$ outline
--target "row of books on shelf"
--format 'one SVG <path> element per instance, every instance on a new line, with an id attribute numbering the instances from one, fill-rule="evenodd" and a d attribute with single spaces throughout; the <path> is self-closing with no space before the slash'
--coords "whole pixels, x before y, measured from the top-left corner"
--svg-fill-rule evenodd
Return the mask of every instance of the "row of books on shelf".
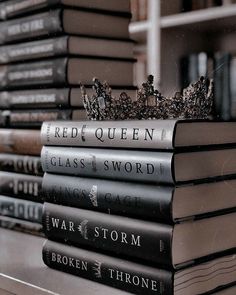
<path id="1" fill-rule="evenodd" d="M 145 121 L 102 122 L 84 121 L 79 122 L 59 121 L 44 122 L 41 130 L 28 130 L 0 129 L 0 150 L 5 153 L 11 148 L 13 154 L 2 154 L 0 159 L 1 169 L 0 202 L 1 215 L 5 218 L 22 219 L 38 226 L 42 217 L 43 230 L 48 239 L 43 248 L 43 261 L 50 267 L 122 289 L 137 294 L 154 294 L 173 295 L 202 294 L 235 283 L 236 267 L 235 251 L 236 241 L 232 233 L 236 219 L 235 186 L 236 163 L 235 158 L 235 122 L 188 121 L 165 120 Z M 31 145 L 35 150 L 27 157 Z M 212 274 L 217 274 L 217 281 Z M 39 156 L 41 150 L 41 161 Z"/>
<path id="2" fill-rule="evenodd" d="M 205 52 L 191 54 L 182 58 L 180 62 L 180 73 L 181 81 L 180 81 L 182 88 L 187 87 L 189 83 L 193 82 L 200 76 L 207 76 L 214 79 L 214 102 L 215 116 L 224 120 L 235 119 L 236 115 L 236 91 L 235 87 L 236 69 L 236 63 L 235 56 L 228 52 L 218 52 L 214 54 L 209 53 Z"/>

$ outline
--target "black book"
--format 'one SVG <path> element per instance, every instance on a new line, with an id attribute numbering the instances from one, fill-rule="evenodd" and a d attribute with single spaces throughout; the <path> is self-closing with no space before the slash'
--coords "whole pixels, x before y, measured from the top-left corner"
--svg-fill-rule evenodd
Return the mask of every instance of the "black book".
<path id="1" fill-rule="evenodd" d="M 10 230 L 13 230 L 26 233 L 29 234 L 31 234 L 39 236 L 44 236 L 43 232 L 42 231 L 42 224 L 25 220 L 6 216 L 1 216 L 0 214 L 0 227 L 3 228 Z"/>
<path id="2" fill-rule="evenodd" d="M 14 198 L 1 195 L 0 196 L 0 215 L 5 216 L 21 219 L 28 221 L 39 223 L 41 223 L 42 219 L 42 213 L 43 205 L 39 203 L 26 200 L 22 200 L 18 198 Z"/>
<path id="3" fill-rule="evenodd" d="M 87 9 L 91 9 L 101 11 L 106 11 L 112 13 L 120 13 L 129 15 L 130 9 L 129 1 L 125 0 L 108 0 L 110 1 L 102 0 L 44 0 L 38 0 L 36 1 L 32 0 L 13 0 L 9 1 L 6 1 L 0 5 L 0 20 L 5 20 L 11 18 L 17 17 L 22 15 L 31 13 L 41 9 L 50 9 L 58 5 L 62 5 Z"/>
<path id="4" fill-rule="evenodd" d="M 181 82 L 181 87 L 184 88 L 188 87 L 188 85 L 192 83 L 197 81 L 201 76 L 208 77 L 212 76 L 211 75 L 208 65 L 212 60 L 211 56 L 208 53 L 204 52 L 201 52 L 197 53 L 193 53 L 189 55 L 182 58 L 180 62 L 180 70 L 181 76 L 180 74 Z M 186 1 L 189 2 L 191 1 Z"/>
<path id="5" fill-rule="evenodd" d="M 228 210 L 236 209 L 236 201 L 235 197 L 236 183 L 235 179 L 184 186 L 173 187 L 152 185 L 139 184 L 128 182 L 121 182 L 99 179 L 85 178 L 45 173 L 43 179 L 42 187 L 44 200 L 50 203 L 105 212 L 109 214 L 116 214 L 143 219 L 156 221 L 161 220 L 167 223 L 171 223 L 184 220 L 202 217 L 206 215 L 219 213 Z"/>
<path id="6" fill-rule="evenodd" d="M 52 268 L 82 277 L 94 281 L 127 291 L 136 294 L 150 294 L 173 295 L 196 295 L 210 292 L 231 284 L 235 282 L 236 272 L 236 260 L 235 255 L 227 255 L 217 258 L 212 259 L 206 262 L 181 270 L 175 271 L 167 270 L 160 268 L 156 268 L 106 255 L 74 247 L 61 244 L 48 240 L 43 247 L 43 260 L 46 265 Z M 231 295 L 235 293 L 226 293 Z"/>
<path id="7" fill-rule="evenodd" d="M 81 91 L 79 87 L 75 88 L 59 88 L 41 89 L 26 90 L 4 91 L 0 92 L 0 109 L 32 109 L 37 108 L 41 109 L 46 108 L 58 108 L 63 109 L 73 107 L 80 108 L 84 108 L 83 102 L 82 95 Z M 112 96 L 119 97 L 122 92 L 126 92 L 133 100 L 136 98 L 136 93 L 137 91 L 134 86 L 133 88 L 129 88 L 123 89 L 120 88 L 112 89 Z M 95 93 L 91 87 L 86 87 L 86 92 L 90 97 Z"/>
<path id="8" fill-rule="evenodd" d="M 42 177 L 34 176 L 25 174 L 6 172 L 0 171 L 0 194 L 4 195 L 13 196 L 18 198 L 27 199 L 37 202 L 42 202 L 42 196 L 41 192 L 42 182 Z"/>
<path id="9" fill-rule="evenodd" d="M 40 157 L 37 157 L 25 155 L 20 155 L 4 153 L 0 152 L 0 171 L 4 171 L 21 173 L 33 175 L 42 176 L 43 173 L 41 164 Z"/>
<path id="10" fill-rule="evenodd" d="M 186 147 L 191 147 L 236 144 L 235 122 L 194 121 L 192 120 L 172 120 L 140 120 L 118 121 L 89 121 L 69 122 L 44 122 L 41 129 L 41 136 L 42 144 L 46 145 L 63 146 L 84 146 L 91 147 L 141 149 L 154 149 L 152 150 L 176 149 Z M 215 135 L 217 132 L 217 138 Z"/>
<path id="11" fill-rule="evenodd" d="M 93 77 L 97 77 L 102 81 L 106 80 L 109 81 L 110 85 L 121 86 L 132 86 L 133 82 L 133 60 L 122 60 L 82 57 L 75 58 L 61 58 L 28 63 L 5 65 L 0 66 L 0 76 L 1 74 L 0 88 L 5 89 L 28 87 L 29 88 L 42 86 L 47 87 L 73 85 L 79 86 L 81 82 L 83 84 L 91 85 Z"/>
<path id="12" fill-rule="evenodd" d="M 26 60 L 40 59 L 44 58 L 53 57 L 73 55 L 80 56 L 89 56 L 104 57 L 118 59 L 129 59 L 133 58 L 133 49 L 134 45 L 133 41 L 129 40 L 126 41 L 122 40 L 116 40 L 100 38 L 94 38 L 82 36 L 63 36 L 61 37 L 51 38 L 37 41 L 25 42 L 18 44 L 13 44 L 0 47 L 0 64 L 15 62 Z"/>
<path id="13" fill-rule="evenodd" d="M 39 109 L 35 110 L 15 110 L 11 111 L 11 110 L 0 111 L 0 127 L 24 127 L 28 128 L 31 127 L 40 128 L 42 124 L 45 120 L 86 120 L 87 117 L 85 109 L 64 109 L 66 110 L 58 109 L 54 109 L 48 110 L 44 109 L 40 110 Z"/>
<path id="14" fill-rule="evenodd" d="M 97 212 L 92 212 L 88 210 L 69 207 L 47 203 L 44 203 L 43 218 L 43 226 L 46 236 L 50 239 L 61 241 L 66 241 L 75 245 L 80 245 L 131 258 L 136 258 L 150 263 L 164 265 L 175 268 L 180 268 L 187 265 L 192 265 L 198 261 L 211 255 L 219 253 L 236 247 L 236 238 L 233 234 L 236 218 L 236 212 L 227 214 L 196 220 L 179 223 L 172 225 L 147 221 Z M 209 241 L 215 241 L 209 246 Z"/>
<path id="15" fill-rule="evenodd" d="M 216 178 L 231 177 L 236 174 L 236 148 L 209 150 L 203 150 L 175 152 L 166 152 L 107 149 L 75 148 L 44 146 L 41 155 L 42 166 L 44 171 L 47 172 L 69 175 L 89 176 L 88 177 L 128 180 L 155 183 L 167 183 L 171 184 L 201 181 L 205 181 L 211 178 Z"/>
<path id="16" fill-rule="evenodd" d="M 67 9 L 62 8 L 30 16 L 7 21 L 2 23 L 0 29 L 0 44 L 2 44 L 41 37 L 45 36 L 67 34 L 114 38 L 129 39 L 129 33 L 128 28 L 130 20 L 129 18 L 118 15 L 112 15 L 83 10 Z"/>
<path id="17" fill-rule="evenodd" d="M 215 112 L 219 119 L 228 120 L 231 118 L 231 102 L 230 73 L 231 54 L 227 53 L 218 53 L 216 54 L 215 55 L 215 62 L 214 81 L 215 79 L 214 96 L 215 100 L 214 103 L 215 108 Z"/>

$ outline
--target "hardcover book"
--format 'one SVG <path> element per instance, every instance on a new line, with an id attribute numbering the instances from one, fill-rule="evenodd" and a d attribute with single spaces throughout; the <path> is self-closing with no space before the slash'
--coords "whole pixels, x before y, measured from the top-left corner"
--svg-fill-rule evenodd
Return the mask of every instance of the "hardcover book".
<path id="1" fill-rule="evenodd" d="M 129 33 L 128 28 L 130 19 L 126 17 L 118 15 L 111 15 L 104 13 L 99 13 L 92 11 L 69 9 L 64 9 L 62 8 L 34 15 L 7 21 L 1 24 L 0 31 L 0 44 L 2 44 L 41 37 L 45 37 L 51 35 L 59 35 L 64 34 L 81 35 L 97 37 L 105 37 L 114 38 L 129 39 Z"/>
<path id="2" fill-rule="evenodd" d="M 41 155 L 42 166 L 44 171 L 54 173 L 69 175 L 85 176 L 99 178 L 115 179 L 138 181 L 153 183 L 167 183 L 171 184 L 192 182 L 209 180 L 209 178 L 218 178 L 233 177 L 236 173 L 236 148 L 215 149 L 174 152 L 146 151 L 130 150 L 83 148 L 73 148 L 48 146 L 44 146 Z"/>
<path id="3" fill-rule="evenodd" d="M 235 196 L 236 184 L 236 179 L 217 181 L 200 184 L 173 187 L 169 186 L 163 186 L 140 184 L 129 182 L 120 182 L 102 179 L 86 178 L 44 173 L 42 188 L 44 198 L 46 202 L 60 204 L 62 205 L 105 212 L 109 214 L 116 214 L 156 221 L 161 220 L 166 223 L 171 223 L 196 218 L 229 210 L 236 209 L 236 200 Z"/>
<path id="4" fill-rule="evenodd" d="M 0 66 L 0 73 L 1 79 L 0 84 L 0 88 L 6 89 L 25 87 L 31 88 L 41 86 L 53 87 L 55 85 L 59 86 L 74 85 L 78 86 L 82 83 L 88 85 L 92 83 L 93 77 L 98 77 L 102 80 L 109 80 L 111 85 L 120 86 L 131 86 L 133 83 L 133 66 L 134 60 L 120 60 L 96 58 L 82 57 L 75 58 L 61 58 L 49 60 L 39 61 L 36 62 L 5 65 Z"/>
<path id="5" fill-rule="evenodd" d="M 43 260 L 46 265 L 52 268 L 82 277 L 94 281 L 127 291 L 136 294 L 184 295 L 195 295 L 209 293 L 215 291 L 223 286 L 227 286 L 235 282 L 236 272 L 236 258 L 235 254 L 230 254 L 209 260 L 198 265 L 192 266 L 182 270 L 175 271 L 167 270 L 160 268 L 156 268 L 94 252 L 61 244 L 49 240 L 44 244 L 43 251 Z M 220 291 L 219 295 L 232 295 L 235 293 L 221 293 Z"/>
<path id="6" fill-rule="evenodd" d="M 236 126 L 236 122 L 192 121 L 194 120 L 140 120 L 134 121 L 89 121 L 85 122 L 81 121 L 77 122 L 44 122 L 41 131 L 41 139 L 43 145 L 82 146 L 94 147 L 115 148 L 150 149 L 172 149 L 186 147 L 228 144 L 236 144 L 236 135 L 235 130 Z"/>
<path id="7" fill-rule="evenodd" d="M 8 91 L 4 91 L 0 92 L 0 109 L 22 109 L 45 108 L 66 108 L 70 107 L 83 108 L 83 101 L 81 92 L 80 88 L 58 88 L 44 89 L 24 90 Z M 128 89 L 112 89 L 112 95 L 118 97 L 122 92 L 126 92 L 134 101 L 137 91 L 134 86 L 132 89 L 126 88 Z M 87 94 L 91 96 L 93 95 L 93 90 L 91 87 L 86 89 Z"/>
<path id="8" fill-rule="evenodd" d="M 17 110 L 9 111 L 11 110 L 0 111 L 0 127 L 41 127 L 42 123 L 46 120 L 86 120 L 87 116 L 84 109 L 67 109 L 63 110 L 57 109 L 46 110 L 44 109 L 40 110 Z"/>
<path id="9" fill-rule="evenodd" d="M 3 228 L 10 230 L 13 230 L 26 233 L 29 234 L 31 234 L 39 236 L 44 236 L 43 232 L 42 231 L 42 224 L 25 220 L 21 219 L 14 218 L 6 216 L 0 216 L 0 227 Z"/>
<path id="10" fill-rule="evenodd" d="M 0 171 L 4 171 L 21 173 L 33 175 L 42 176 L 43 174 L 40 157 L 31 156 L 25 155 L 21 155 L 6 153 L 0 153 Z M 23 148 L 22 151 L 23 153 Z"/>
<path id="11" fill-rule="evenodd" d="M 0 171 L 0 194 L 4 195 L 13 196 L 18 198 L 27 199 L 37 202 L 42 202 L 42 196 L 41 192 L 42 182 L 42 177 L 35 176 L 24 174 L 17 173 L 5 172 Z"/>
<path id="12" fill-rule="evenodd" d="M 172 225 L 141 220 L 113 215 L 97 212 L 92 212 L 88 210 L 69 207 L 47 203 L 44 203 L 43 216 L 42 221 L 45 234 L 49 239 L 61 241 L 67 241 L 75 245 L 81 245 L 102 251 L 106 251 L 118 255 L 136 258 L 140 260 L 155 264 L 164 265 L 175 268 L 179 268 L 188 265 L 192 265 L 201 259 L 236 247 L 236 236 L 232 234 L 234 230 L 236 219 L 236 214 L 235 212 L 207 218 L 179 223 Z M 215 241 L 209 246 L 209 241 Z"/>
<path id="13" fill-rule="evenodd" d="M 40 132 L 39 130 L 19 129 L 6 129 L 0 128 L 0 153 L 10 153 L 26 155 L 32 155 L 36 156 L 40 155 L 41 150 L 42 146 L 40 140 Z"/>
<path id="14" fill-rule="evenodd" d="M 57 5 L 67 5 L 73 7 L 83 8 L 88 9 L 108 11 L 115 13 L 124 13 L 129 15 L 130 10 L 129 1 L 127 0 L 108 0 L 110 1 L 104 0 L 12 0 L 10 1 L 6 1 L 0 4 L 0 19 L 3 20 L 34 12 L 41 9 L 46 9 L 44 8 L 50 9 Z"/>
<path id="15" fill-rule="evenodd" d="M 24 42 L 19 44 L 15 44 L 3 46 L 0 47 L 0 64 L 15 62 L 19 61 L 44 58 L 49 57 L 53 57 L 73 55 L 82 56 L 89 56 L 104 57 L 118 59 L 133 59 L 133 51 L 134 43 L 130 40 L 125 41 L 121 40 L 116 40 L 100 38 L 91 38 L 83 36 L 63 36 L 61 37 L 51 38 L 43 40 L 38 41 Z"/>
<path id="16" fill-rule="evenodd" d="M 8 197 L 1 195 L 0 196 L 0 215 L 5 216 L 16 218 L 38 223 L 41 223 L 42 219 L 42 211 L 43 207 L 42 204 L 36 202 L 32 202 L 27 200 L 23 200 L 16 198 Z"/>

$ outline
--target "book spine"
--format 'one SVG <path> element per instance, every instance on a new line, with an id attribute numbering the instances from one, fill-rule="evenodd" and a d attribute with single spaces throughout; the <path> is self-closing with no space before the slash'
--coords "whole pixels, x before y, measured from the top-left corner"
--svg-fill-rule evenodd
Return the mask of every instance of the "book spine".
<path id="1" fill-rule="evenodd" d="M 35 157 L 19 155 L 6 154 L 0 153 L 0 171 L 15 172 L 28 174 L 40 176 L 43 174 L 40 158 L 41 157 Z"/>
<path id="2" fill-rule="evenodd" d="M 91 211 L 87 210 L 68 207 L 48 203 L 44 203 L 43 218 L 43 225 L 44 231 L 49 239 L 60 240 L 66 240 L 76 245 L 83 245 L 118 254 L 124 255 L 141 259 L 155 263 L 164 264 L 170 266 L 172 265 L 172 235 L 173 227 L 169 225 L 145 221 L 141 220 L 95 212 L 91 213 Z"/>
<path id="3" fill-rule="evenodd" d="M 11 217 L 4 216 L 0 216 L 0 227 L 5 228 L 11 230 L 22 232 L 35 235 L 44 237 L 42 230 L 42 226 L 40 223 L 28 221 Z"/>
<path id="4" fill-rule="evenodd" d="M 119 182 L 95 179 L 64 176 L 45 173 L 43 179 L 42 189 L 44 198 L 46 202 L 87 209 L 105 212 L 110 214 L 114 213 L 131 217 L 136 217 L 141 219 L 154 220 L 164 220 L 167 222 L 173 222 L 172 212 L 172 202 L 173 188 L 167 187 L 156 186 L 123 182 Z"/>
<path id="5" fill-rule="evenodd" d="M 155 122 L 151 120 L 144 121 L 124 121 L 116 122 L 102 121 L 92 122 L 87 121 L 74 123 L 70 122 L 44 122 L 41 131 L 41 140 L 43 145 L 83 146 L 112 148 L 116 147 L 121 148 L 153 149 L 173 149 L 174 144 L 175 132 L 177 121 L 173 120 L 159 120 Z"/>
<path id="6" fill-rule="evenodd" d="M 24 40 L 41 36 L 46 36 L 51 34 L 55 34 L 59 33 L 63 31 L 61 20 L 61 10 L 52 10 L 49 12 L 43 13 L 31 16 L 12 20 L 2 23 L 0 27 L 0 44 L 2 44 L 15 41 Z"/>
<path id="7" fill-rule="evenodd" d="M 0 194 L 11 196 L 19 196 L 25 199 L 29 199 L 33 201 L 42 202 L 42 196 L 41 192 L 42 184 L 42 178 L 40 177 L 15 173 L 4 172 L 0 172 Z"/>
<path id="8" fill-rule="evenodd" d="M 43 108 L 70 107 L 70 89 L 66 88 L 60 89 L 42 89 L 23 91 L 9 91 L 11 92 L 6 91 L 0 92 L 0 109 L 24 109 Z"/>
<path id="9" fill-rule="evenodd" d="M 12 0 L 14 1 L 9 1 L 5 2 L 0 5 L 0 20 L 4 20 L 18 16 L 31 12 L 41 9 L 45 7 L 50 7 L 52 6 L 60 3 L 60 0 L 28 0 L 16 1 Z"/>
<path id="10" fill-rule="evenodd" d="M 173 183 L 174 181 L 172 174 L 172 153 L 140 151 L 129 151 L 100 149 L 78 148 L 54 147 L 43 146 L 41 157 L 43 171 L 61 174 L 87 176 L 101 178 L 130 180 L 157 183 Z"/>
<path id="11" fill-rule="evenodd" d="M 230 75 L 230 65 L 232 58 L 231 54 L 227 53 L 224 55 L 223 62 L 223 88 L 222 107 L 222 119 L 227 121 L 230 120 L 231 116 L 231 94 Z"/>
<path id="12" fill-rule="evenodd" d="M 28 86 L 30 87 L 52 85 L 64 85 L 67 81 L 67 58 L 61 58 L 63 59 L 47 60 L 49 61 L 20 64 L 0 66 L 0 76 L 3 78 L 0 82 L 0 88 L 4 89 L 5 88 L 12 88 Z"/>
<path id="13" fill-rule="evenodd" d="M 68 110 L 51 110 L 27 111 L 6 111 L 0 112 L 0 126 L 5 127 L 41 127 L 42 123 L 46 120 L 53 120 L 51 121 L 60 120 L 72 120 L 74 111 L 72 110 L 66 109 Z M 81 114 L 85 113 L 82 109 Z"/>
<path id="14" fill-rule="evenodd" d="M 21 63 L 23 60 L 38 59 L 48 57 L 64 55 L 68 53 L 67 47 L 68 41 L 68 37 L 60 37 L 60 38 L 41 40 L 43 41 L 38 41 L 23 43 L 15 45 L 16 44 L 5 46 L 0 46 L 0 62 L 1 64 L 20 61 Z"/>
<path id="15" fill-rule="evenodd" d="M 82 249 L 64 245 L 48 240 L 43 247 L 43 260 L 46 265 L 52 268 L 72 274 L 123 290 L 136 294 L 144 294 L 173 295 L 173 277 L 171 272 L 158 268 L 154 268 L 146 266 L 109 256 Z"/>
<path id="16" fill-rule="evenodd" d="M 32 130 L 12 129 L 1 128 L 0 131 L 0 153 L 10 153 L 26 155 L 31 155 L 36 156 L 40 155 L 41 150 L 42 146 L 40 140 L 40 131 L 36 130 Z"/>
<path id="17" fill-rule="evenodd" d="M 7 216 L 21 219 L 38 223 L 41 223 L 42 219 L 42 213 L 43 205 L 39 203 L 35 202 L 8 197 L 0 195 L 0 214 L 4 216 Z"/>

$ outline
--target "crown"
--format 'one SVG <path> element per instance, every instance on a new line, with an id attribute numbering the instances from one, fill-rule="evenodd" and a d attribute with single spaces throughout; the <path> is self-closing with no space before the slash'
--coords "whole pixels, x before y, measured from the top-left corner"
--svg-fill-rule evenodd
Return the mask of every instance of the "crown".
<path id="1" fill-rule="evenodd" d="M 88 239 L 88 230 L 87 226 L 88 220 L 85 220 L 81 222 L 78 227 L 78 230 L 83 238 L 86 240 Z"/>
<path id="2" fill-rule="evenodd" d="M 92 268 L 94 272 L 95 277 L 97 278 L 101 278 L 102 277 L 102 273 L 101 266 L 102 268 L 102 263 L 96 260 L 93 267 Z"/>
<path id="3" fill-rule="evenodd" d="M 177 118 L 196 119 L 205 119 L 209 117 L 212 111 L 213 101 L 213 81 L 202 77 L 195 83 L 191 84 L 181 92 L 176 92 L 174 96 L 170 97 L 164 97 L 158 90 L 154 88 L 154 78 L 151 74 L 147 80 L 137 92 L 137 97 L 135 101 L 130 98 L 127 93 L 122 92 L 118 98 L 112 97 L 112 91 L 107 82 L 101 83 L 98 79 L 94 78 L 93 81 L 94 85 L 93 88 L 95 92 L 90 98 L 87 94 L 85 87 L 81 85 L 82 96 L 87 115 L 90 120 L 115 120 L 144 119 L 173 119 Z"/>

